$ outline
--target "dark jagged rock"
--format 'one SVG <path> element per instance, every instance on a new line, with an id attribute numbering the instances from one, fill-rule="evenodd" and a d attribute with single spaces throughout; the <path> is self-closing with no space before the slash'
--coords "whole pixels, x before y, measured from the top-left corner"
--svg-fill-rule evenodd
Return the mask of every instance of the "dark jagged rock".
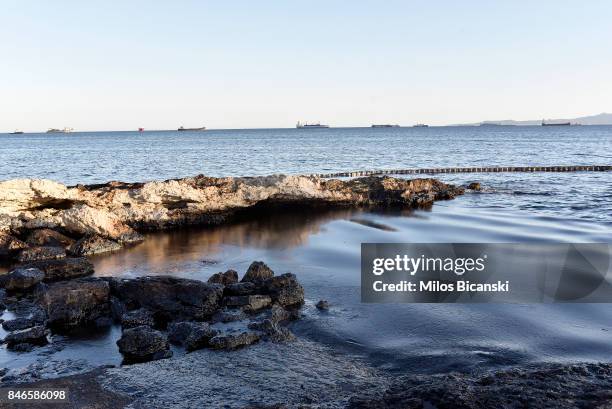
<path id="1" fill-rule="evenodd" d="M 208 346 L 210 339 L 217 335 L 217 331 L 213 329 L 205 322 L 184 321 L 182 322 L 173 322 L 168 327 L 168 336 L 171 342 L 185 346 L 186 351 L 194 351 Z"/>
<path id="2" fill-rule="evenodd" d="M 276 323 L 280 323 L 288 321 L 293 321 L 299 319 L 299 311 L 296 309 L 292 309 L 288 310 L 277 304 L 274 304 L 270 310 L 269 315 L 269 319 Z"/>
<path id="3" fill-rule="evenodd" d="M 303 304 L 304 300 L 304 290 L 297 280 L 296 276 L 291 273 L 285 273 L 285 274 L 267 279 L 263 282 L 262 289 L 264 293 L 270 295 L 272 301 L 284 307 L 291 306 L 291 307 Z"/>
<path id="4" fill-rule="evenodd" d="M 112 293 L 130 309 L 145 307 L 153 312 L 156 318 L 162 321 L 168 322 L 176 320 L 203 320 L 208 318 L 219 308 L 223 292 L 223 287 L 216 284 L 210 284 L 199 281 L 168 276 L 151 276 L 132 279 L 120 279 L 111 281 Z"/>
<path id="5" fill-rule="evenodd" d="M 224 323 L 240 321 L 247 319 L 247 315 L 241 310 L 230 310 L 232 311 L 225 310 L 221 310 L 214 314 L 212 318 L 212 322 L 215 323 L 219 322 Z"/>
<path id="6" fill-rule="evenodd" d="M 383 393 L 377 392 L 353 397 L 348 404 L 348 409 L 407 409 L 440 408 L 474 409 L 505 408 L 569 409 L 578 408 L 608 408 L 612 399 L 612 364 L 577 364 L 571 365 L 551 364 L 538 367 L 522 369 L 514 369 L 478 375 L 458 374 L 408 376 L 397 379 L 392 386 Z"/>
<path id="7" fill-rule="evenodd" d="M 43 260 L 49 260 L 65 258 L 66 256 L 66 252 L 64 248 L 60 247 L 30 247 L 20 251 L 17 260 L 21 263 L 26 263 L 34 261 Z"/>
<path id="8" fill-rule="evenodd" d="M 0 277 L 0 286 L 4 287 L 8 291 L 26 291 L 31 289 L 43 280 L 45 276 L 44 272 L 36 268 L 18 268 L 5 275 Z"/>
<path id="9" fill-rule="evenodd" d="M 203 348 L 209 345 L 210 339 L 217 335 L 217 331 L 204 322 L 199 322 L 186 321 L 182 322 L 174 322 L 168 325 L 168 332 L 170 341 L 177 344 L 184 345 L 187 351 L 191 351 Z"/>
<path id="10" fill-rule="evenodd" d="M 237 283 L 228 285 L 224 288 L 224 294 L 229 296 L 233 296 L 250 295 L 254 294 L 257 288 L 255 284 L 251 282 L 241 282 Z"/>
<path id="11" fill-rule="evenodd" d="M 42 326 L 36 326 L 34 327 L 9 333 L 4 340 L 10 350 L 16 348 L 21 351 L 25 344 L 36 345 L 44 345 L 48 343 L 46 336 L 45 328 Z M 16 347 L 20 345 L 21 347 Z"/>
<path id="12" fill-rule="evenodd" d="M 22 241 L 8 234 L 0 232 L 0 259 L 6 259 L 11 257 L 18 251 L 24 249 L 28 247 L 28 245 Z"/>
<path id="13" fill-rule="evenodd" d="M 223 298 L 225 306 L 232 307 L 238 307 L 242 308 L 246 312 L 254 312 L 270 306 L 272 304 L 272 300 L 270 296 L 264 295 L 252 295 L 248 296 L 231 296 Z"/>
<path id="14" fill-rule="evenodd" d="M 120 352 L 123 354 L 125 363 L 129 363 L 144 362 L 172 357 L 168 340 L 164 334 L 147 326 L 140 326 L 138 327 L 130 328 L 123 331 L 122 336 L 117 342 Z"/>
<path id="15" fill-rule="evenodd" d="M 2 322 L 2 326 L 4 330 L 9 331 L 17 331 L 22 330 L 36 326 L 37 322 L 35 320 L 28 318 L 14 318 L 16 319 L 9 320 Z"/>
<path id="16" fill-rule="evenodd" d="M 220 272 L 215 274 L 208 279 L 208 283 L 212 283 L 219 284 L 226 286 L 237 283 L 238 281 L 238 273 L 234 270 L 229 269 L 225 272 Z"/>
<path id="17" fill-rule="evenodd" d="M 234 349 L 249 345 L 254 343 L 258 341 L 261 337 L 258 333 L 252 332 L 243 332 L 239 334 L 230 334 L 218 335 L 212 338 L 209 342 L 210 346 L 214 349 Z"/>
<path id="18" fill-rule="evenodd" d="M 275 322 L 270 319 L 265 319 L 262 321 L 254 322 L 249 324 L 248 327 L 250 329 L 260 331 L 265 334 L 265 338 L 273 342 L 286 342 L 296 340 L 295 335 L 291 331 Z"/>
<path id="19" fill-rule="evenodd" d="M 36 246 L 51 247 L 61 247 L 66 248 L 74 244 L 75 240 L 56 231 L 51 229 L 44 228 L 40 229 L 37 229 L 30 232 L 25 241 L 30 245 L 36 247 Z"/>
<path id="20" fill-rule="evenodd" d="M 110 317 L 110 312 L 109 297 L 110 291 L 108 282 L 104 280 L 95 278 L 83 278 L 75 280 L 55 283 L 49 286 L 45 292 L 42 299 L 42 304 L 47 311 L 48 319 L 48 325 L 58 329 L 72 329 L 77 327 L 91 324 L 95 324 L 98 319 L 106 317 Z"/>
<path id="21" fill-rule="evenodd" d="M 472 182 L 467 185 L 467 189 L 476 191 L 480 191 L 481 189 L 481 183 L 479 182 Z"/>
<path id="22" fill-rule="evenodd" d="M 71 255 L 79 257 L 82 256 L 88 256 L 108 252 L 120 250 L 123 246 L 115 241 L 96 235 L 86 235 L 69 247 L 68 251 Z"/>
<path id="23" fill-rule="evenodd" d="M 317 302 L 316 307 L 318 309 L 324 311 L 329 310 L 330 306 L 328 301 L 326 300 L 321 300 Z"/>
<path id="24" fill-rule="evenodd" d="M 244 282 L 248 282 L 259 283 L 265 280 L 274 276 L 274 272 L 264 263 L 260 261 L 255 261 L 248 267 L 247 271 L 241 281 Z"/>
<path id="25" fill-rule="evenodd" d="M 45 260 L 37 261 L 25 264 L 20 267 L 27 268 L 37 268 L 44 272 L 45 276 L 43 281 L 48 282 L 73 279 L 73 278 L 84 277 L 94 273 L 94 265 L 85 258 L 64 258 L 66 259 L 54 260 Z"/>
<path id="26" fill-rule="evenodd" d="M 141 309 L 131 311 L 124 313 L 121 319 L 121 325 L 123 329 L 131 328 L 141 326 L 155 326 L 155 321 L 153 315 L 149 310 L 143 308 L 139 308 Z"/>

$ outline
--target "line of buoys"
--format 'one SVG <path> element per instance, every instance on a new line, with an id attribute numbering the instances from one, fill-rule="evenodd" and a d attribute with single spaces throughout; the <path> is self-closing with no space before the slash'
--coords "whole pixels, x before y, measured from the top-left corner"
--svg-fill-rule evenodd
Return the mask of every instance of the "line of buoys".
<path id="1" fill-rule="evenodd" d="M 460 167 L 438 168 L 404 169 L 392 169 L 363 171 L 343 172 L 323 174 L 317 174 L 313 175 L 323 178 L 344 177 L 361 177 L 366 176 L 416 174 L 464 173 L 479 173 L 502 172 L 599 172 L 612 171 L 612 166 L 606 165 L 573 165 L 569 166 L 520 166 L 486 167 Z"/>

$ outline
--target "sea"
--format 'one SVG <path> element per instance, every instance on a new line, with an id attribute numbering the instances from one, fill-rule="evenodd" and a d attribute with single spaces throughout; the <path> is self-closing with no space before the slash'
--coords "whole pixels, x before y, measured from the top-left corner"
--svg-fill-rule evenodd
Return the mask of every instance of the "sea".
<path id="1" fill-rule="evenodd" d="M 290 327 L 297 337 L 312 346 L 385 374 L 446 373 L 453 371 L 478 371 L 544 362 L 612 361 L 612 304 L 361 304 L 360 299 L 360 244 L 364 242 L 513 242 L 612 243 L 612 172 L 580 172 L 572 173 L 497 173 L 441 174 L 434 177 L 459 185 L 480 181 L 483 191 L 469 192 L 453 200 L 436 203 L 431 209 L 410 211 L 335 210 L 326 212 L 273 214 L 214 228 L 196 228 L 148 235 L 146 242 L 115 253 L 93 257 L 97 275 L 136 276 L 166 274 L 204 280 L 216 272 L 231 268 L 243 273 L 253 260 L 262 260 L 278 273 L 294 272 L 305 287 L 304 318 Z M 520 126 L 464 127 L 207 130 L 203 132 L 150 131 L 140 132 L 76 132 L 68 134 L 0 134 L 0 179 L 47 178 L 70 185 L 120 181 L 148 181 L 198 175 L 221 176 L 250 176 L 276 174 L 308 174 L 364 170 L 442 167 L 612 165 L 612 126 L 579 126 L 557 127 Z M 115 344 L 121 329 L 115 327 L 102 332 L 69 339 L 58 338 L 61 348 L 51 346 L 19 354 L 0 348 L 0 366 L 23 374 L 38 364 L 39 376 L 58 376 L 105 364 L 119 365 L 122 361 Z M 313 305 L 323 298 L 331 303 L 329 312 L 319 312 Z M 303 360 L 304 373 L 313 361 Z M 184 359 L 178 352 L 173 359 Z"/>

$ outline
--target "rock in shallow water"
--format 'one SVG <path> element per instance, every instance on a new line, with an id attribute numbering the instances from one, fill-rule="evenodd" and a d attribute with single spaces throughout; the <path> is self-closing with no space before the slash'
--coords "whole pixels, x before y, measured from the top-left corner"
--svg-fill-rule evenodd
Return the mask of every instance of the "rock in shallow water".
<path id="1" fill-rule="evenodd" d="M 110 317 L 110 306 L 109 301 L 110 289 L 107 281 L 96 278 L 84 278 L 69 281 L 54 283 L 47 288 L 42 297 L 42 303 L 48 314 L 48 325 L 55 328 L 67 330 L 95 323 L 100 318 Z"/>
<path id="2" fill-rule="evenodd" d="M 37 323 L 35 320 L 28 318 L 18 318 L 2 322 L 2 328 L 7 331 L 16 331 L 25 329 L 33 327 L 37 325 Z"/>
<path id="3" fill-rule="evenodd" d="M 9 333 L 5 338 L 4 341 L 9 349 L 14 349 L 16 346 L 25 344 L 36 345 L 44 345 L 48 343 L 44 326 L 36 326 L 34 327 Z M 23 349 L 23 346 L 18 348 L 19 349 Z"/>
<path id="4" fill-rule="evenodd" d="M 21 250 L 17 258 L 20 263 L 24 263 L 41 260 L 47 260 L 60 259 L 66 257 L 66 252 L 64 248 L 60 247 L 32 247 Z"/>
<path id="5" fill-rule="evenodd" d="M 290 306 L 298 306 L 304 303 L 304 290 L 297 280 L 296 276 L 291 273 L 286 273 L 282 275 L 270 278 L 264 281 L 262 286 L 265 294 L 269 294 L 273 302 L 285 307 Z"/>
<path id="6" fill-rule="evenodd" d="M 257 333 L 253 332 L 243 332 L 239 334 L 232 334 L 218 335 L 212 338 L 209 342 L 210 346 L 214 349 L 234 349 L 249 345 L 259 341 L 261 336 Z"/>
<path id="7" fill-rule="evenodd" d="M 316 308 L 323 311 L 329 310 L 330 305 L 328 304 L 330 303 L 326 300 L 321 300 L 316 304 Z"/>
<path id="8" fill-rule="evenodd" d="M 110 281 L 113 295 L 119 299 L 130 309 L 145 307 L 153 312 L 158 319 L 168 322 L 179 320 L 203 320 L 212 316 L 220 306 L 223 290 L 222 286 L 215 284 L 210 284 L 199 281 L 168 276 L 151 276 L 132 279 L 116 279 Z"/>
<path id="9" fill-rule="evenodd" d="M 226 286 L 237 283 L 238 281 L 238 273 L 234 270 L 228 270 L 225 272 L 220 272 L 215 274 L 208 279 L 208 283 L 212 283 L 219 284 Z"/>
<path id="10" fill-rule="evenodd" d="M 250 295 L 248 296 L 233 296 L 225 297 L 224 300 L 225 305 L 229 307 L 238 307 L 242 308 L 246 312 L 251 313 L 262 309 L 270 306 L 272 303 L 270 296 L 264 295 Z"/>
<path id="11" fill-rule="evenodd" d="M 97 235 L 86 235 L 71 246 L 68 250 L 69 253 L 75 256 L 86 256 L 104 253 L 107 252 L 116 251 L 121 249 L 122 245 L 115 241 L 101 237 Z"/>
<path id="12" fill-rule="evenodd" d="M 241 281 L 242 282 L 246 282 L 259 283 L 265 280 L 274 276 L 274 272 L 264 263 L 260 261 L 255 261 L 250 265 Z"/>
<path id="13" fill-rule="evenodd" d="M 66 259 L 54 260 L 45 260 L 37 261 L 25 264 L 21 267 L 26 268 L 37 268 L 44 272 L 45 276 L 43 281 L 50 282 L 64 280 L 87 276 L 94 273 L 94 265 L 85 258 L 64 258 Z"/>
<path id="14" fill-rule="evenodd" d="M 171 357 L 172 355 L 168 341 L 164 334 L 147 326 L 140 326 L 124 330 L 121 337 L 117 342 L 120 351 L 123 355 L 126 363 L 146 362 L 147 361 L 162 359 Z"/>
<path id="15" fill-rule="evenodd" d="M 36 268 L 18 268 L 5 275 L 0 277 L 0 285 L 9 291 L 24 291 L 29 290 L 44 279 L 45 275 L 42 271 Z"/>
<path id="16" fill-rule="evenodd" d="M 187 351 L 191 351 L 203 348 L 209 345 L 209 340 L 219 333 L 215 329 L 211 328 L 207 323 L 203 322 L 184 321 L 170 323 L 168 327 L 168 336 L 170 341 L 177 344 L 184 345 Z"/>

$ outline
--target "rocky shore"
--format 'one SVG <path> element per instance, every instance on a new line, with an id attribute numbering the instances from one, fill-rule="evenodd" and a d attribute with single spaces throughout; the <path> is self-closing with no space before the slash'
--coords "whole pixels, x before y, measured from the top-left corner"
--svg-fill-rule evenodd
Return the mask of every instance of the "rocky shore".
<path id="1" fill-rule="evenodd" d="M 434 179 L 417 179 L 409 180 L 386 177 L 367 177 L 349 180 L 327 180 L 312 176 L 277 176 L 238 178 L 214 178 L 202 176 L 159 182 L 137 183 L 110 182 L 106 184 L 70 187 L 48 180 L 19 179 L 0 182 L 0 259 L 29 263 L 34 261 L 80 257 L 119 249 L 125 245 L 143 240 L 142 232 L 194 225 L 216 225 L 228 222 L 251 211 L 288 206 L 331 208 L 336 207 L 385 207 L 394 206 L 408 208 L 432 206 L 433 201 L 451 199 L 463 193 L 463 188 L 446 184 Z"/>
<path id="2" fill-rule="evenodd" d="M 165 276 L 156 276 L 125 279 L 110 277 L 94 277 L 72 278 L 56 281 L 57 275 L 49 277 L 45 271 L 35 267 L 19 267 L 0 278 L 2 307 L 12 311 L 16 318 L 2 322 L 3 329 L 9 332 L 2 342 L 12 351 L 29 351 L 37 346 L 46 345 L 54 334 L 69 334 L 74 330 L 109 326 L 114 322 L 121 325 L 123 332 L 117 344 L 126 364 L 168 358 L 172 355 L 170 343 L 184 346 L 187 352 L 203 348 L 222 349 L 234 349 L 255 343 L 262 339 L 276 342 L 291 341 L 295 337 L 285 326 L 288 322 L 299 318 L 299 309 L 304 301 L 304 291 L 294 274 L 288 273 L 278 276 L 262 262 L 253 262 L 239 282 L 237 271 L 231 270 L 213 275 L 208 282 Z M 94 272 L 87 261 L 82 260 L 83 274 Z"/>

